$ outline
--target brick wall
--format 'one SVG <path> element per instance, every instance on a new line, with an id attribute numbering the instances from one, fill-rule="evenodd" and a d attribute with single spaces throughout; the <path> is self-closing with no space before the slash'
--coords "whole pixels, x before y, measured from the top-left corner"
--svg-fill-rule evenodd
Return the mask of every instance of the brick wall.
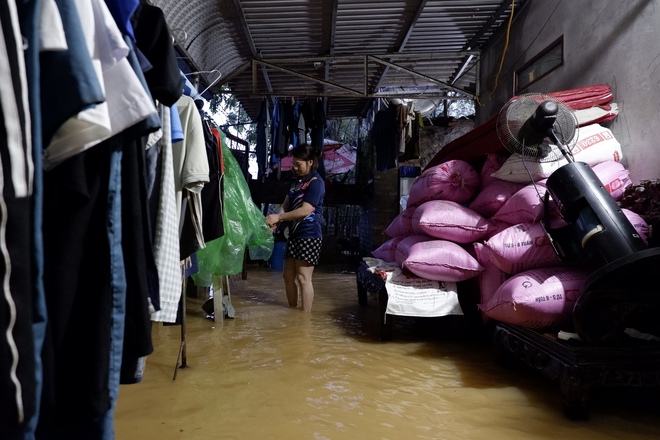
<path id="1" fill-rule="evenodd" d="M 371 247 L 370 251 L 375 249 L 389 239 L 383 232 L 399 213 L 399 186 L 398 169 L 393 169 L 374 174 L 374 191 L 368 207 L 370 209 L 372 222 L 371 237 Z"/>

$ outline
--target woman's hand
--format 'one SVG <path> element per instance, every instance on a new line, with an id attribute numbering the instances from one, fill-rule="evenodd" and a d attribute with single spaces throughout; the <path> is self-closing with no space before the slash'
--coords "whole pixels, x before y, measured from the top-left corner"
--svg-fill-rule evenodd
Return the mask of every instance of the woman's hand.
<path id="1" fill-rule="evenodd" d="M 278 214 L 269 214 L 265 219 L 271 230 L 274 231 L 277 227 L 281 220 L 280 219 L 280 215 Z"/>

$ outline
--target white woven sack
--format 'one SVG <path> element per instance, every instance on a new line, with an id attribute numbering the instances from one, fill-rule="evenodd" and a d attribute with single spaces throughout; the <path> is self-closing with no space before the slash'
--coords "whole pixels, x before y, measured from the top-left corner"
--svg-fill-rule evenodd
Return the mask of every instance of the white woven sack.
<path id="1" fill-rule="evenodd" d="M 592 167 L 605 161 L 612 160 L 619 163 L 622 159 L 622 152 L 620 144 L 609 129 L 597 124 L 592 124 L 587 126 L 579 128 L 578 139 L 572 150 L 575 161 L 588 163 Z M 560 154 L 561 159 L 549 162 L 536 162 L 527 157 L 514 154 L 496 171 L 490 176 L 512 182 L 529 182 L 531 177 L 534 182 L 547 178 L 560 167 L 568 163 Z"/>

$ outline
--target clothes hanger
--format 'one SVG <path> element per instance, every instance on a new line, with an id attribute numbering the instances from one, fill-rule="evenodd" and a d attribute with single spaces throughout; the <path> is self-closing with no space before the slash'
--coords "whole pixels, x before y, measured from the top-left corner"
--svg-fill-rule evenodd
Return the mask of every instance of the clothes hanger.
<path id="1" fill-rule="evenodd" d="M 197 71 L 189 73 L 184 74 L 184 76 L 190 76 L 205 73 L 221 73 L 218 69 L 215 69 L 211 70 L 207 70 Z"/>
<path id="2" fill-rule="evenodd" d="M 214 70 L 209 70 L 197 71 L 185 74 L 183 75 L 186 76 L 196 75 L 204 73 L 212 74 L 213 73 L 217 73 L 218 75 L 209 85 L 208 87 L 201 92 L 199 92 L 199 95 L 202 95 L 218 82 L 222 77 L 223 75 L 221 71 L 217 69 L 212 69 Z"/>
<path id="3" fill-rule="evenodd" d="M 222 77 L 223 76 L 222 72 L 218 71 L 218 77 L 209 84 L 210 85 L 199 94 L 202 95 L 218 82 Z"/>

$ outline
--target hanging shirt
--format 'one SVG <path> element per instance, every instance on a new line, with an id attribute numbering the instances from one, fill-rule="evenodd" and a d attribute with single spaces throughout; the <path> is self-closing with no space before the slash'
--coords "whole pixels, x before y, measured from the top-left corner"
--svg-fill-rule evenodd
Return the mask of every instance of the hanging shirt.
<path id="1" fill-rule="evenodd" d="M 64 28 L 68 50 L 64 51 L 48 51 L 40 54 L 40 70 L 49 74 L 40 76 L 42 130 L 44 147 L 48 145 L 53 135 L 67 119 L 92 106 L 97 105 L 105 101 L 104 91 L 100 85 L 91 60 L 85 37 L 77 10 L 74 3 L 67 0 L 56 0 Z"/>
<path id="2" fill-rule="evenodd" d="M 142 3 L 135 12 L 136 25 L 134 31 L 137 46 L 153 67 L 144 74 L 153 98 L 167 106 L 174 104 L 183 93 L 183 83 L 178 66 L 171 35 L 168 28 L 163 11 L 158 7 Z"/>
<path id="3" fill-rule="evenodd" d="M 9 1 L 0 3 L 0 69 L 0 179 L 0 203 L 2 207 L 0 227 L 0 278 L 3 282 L 0 291 L 0 428 L 11 437 L 11 430 L 20 427 L 35 414 L 35 354 L 32 329 L 32 294 L 30 273 L 32 268 L 31 241 L 31 222 L 30 197 L 33 181 L 30 112 L 28 101 L 28 85 L 24 59 L 23 42 L 15 2 Z"/>
<path id="4" fill-rule="evenodd" d="M 170 111 L 161 104 L 161 111 L 163 134 L 160 144 L 162 157 L 162 169 L 160 187 L 160 197 L 158 203 L 158 213 L 155 227 L 154 250 L 156 264 L 158 269 L 160 301 L 161 310 L 151 315 L 152 321 L 175 322 L 182 288 L 182 280 L 180 266 L 179 224 L 179 216 L 176 210 L 176 205 L 175 191 L 170 124 Z"/>
<path id="5" fill-rule="evenodd" d="M 262 179 L 265 174 L 267 166 L 267 158 L 268 148 L 266 134 L 268 123 L 268 101 L 264 98 L 263 98 L 257 118 L 256 141 L 256 152 L 258 167 L 258 179 Z"/>
<path id="6" fill-rule="evenodd" d="M 177 204 L 177 210 L 181 215 L 180 223 L 181 239 L 181 259 L 185 259 L 193 252 L 205 246 L 202 230 L 202 205 L 201 192 L 204 186 L 209 180 L 209 167 L 206 149 L 204 130 L 201 117 L 193 99 L 183 94 L 177 102 L 178 111 L 184 135 L 184 140 L 173 144 L 173 158 L 174 176 Z M 186 230 L 186 240 L 183 239 L 183 225 L 190 225 Z M 185 197 L 186 203 L 182 207 Z"/>
<path id="7" fill-rule="evenodd" d="M 88 107 L 65 121 L 54 134 L 44 154 L 44 167 L 48 170 L 70 157 L 92 147 L 155 113 L 156 109 L 127 59 L 130 50 L 103 0 L 75 0 L 90 57 L 100 86 L 106 96 L 106 102 Z"/>

